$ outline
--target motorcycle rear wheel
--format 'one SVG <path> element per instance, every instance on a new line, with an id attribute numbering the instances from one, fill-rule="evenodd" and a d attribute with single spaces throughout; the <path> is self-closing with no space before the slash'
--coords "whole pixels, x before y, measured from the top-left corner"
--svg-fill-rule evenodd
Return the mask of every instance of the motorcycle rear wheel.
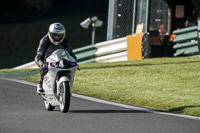
<path id="1" fill-rule="evenodd" d="M 70 91 L 69 82 L 67 81 L 65 81 L 61 83 L 60 90 L 60 108 L 61 112 L 65 113 L 69 111 L 70 103 Z"/>
<path id="2" fill-rule="evenodd" d="M 44 102 L 46 110 L 51 111 L 53 111 L 55 107 L 56 106 L 53 106 L 45 100 L 44 101 Z"/>

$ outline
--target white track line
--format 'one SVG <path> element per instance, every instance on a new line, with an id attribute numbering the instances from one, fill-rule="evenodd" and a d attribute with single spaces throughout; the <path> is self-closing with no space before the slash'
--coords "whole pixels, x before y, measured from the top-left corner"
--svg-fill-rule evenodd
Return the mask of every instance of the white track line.
<path id="1" fill-rule="evenodd" d="M 164 112 L 156 110 L 145 108 L 138 107 L 129 105 L 122 104 L 109 101 L 99 99 L 87 96 L 77 94 L 73 93 L 72 96 L 74 97 L 83 99 L 95 102 L 111 105 L 120 107 L 130 109 L 146 112 L 151 113 L 163 115 L 174 116 L 178 117 L 191 119 L 200 120 L 200 117 L 194 116 L 185 115 L 172 113 L 166 112 Z M 8 80 L 13 81 L 29 85 L 33 86 L 37 86 L 37 84 L 30 82 L 22 80 L 12 79 L 5 79 Z"/>

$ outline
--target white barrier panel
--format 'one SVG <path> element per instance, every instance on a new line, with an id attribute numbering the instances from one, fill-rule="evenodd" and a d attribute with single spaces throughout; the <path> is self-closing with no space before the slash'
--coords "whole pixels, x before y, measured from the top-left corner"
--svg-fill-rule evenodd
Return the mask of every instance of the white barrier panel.
<path id="1" fill-rule="evenodd" d="M 33 61 L 28 63 L 27 63 L 23 65 L 21 65 L 17 67 L 13 68 L 14 69 L 26 69 L 39 68 L 35 63 L 35 61 Z"/>
<path id="2" fill-rule="evenodd" d="M 98 43 L 94 46 L 98 49 L 97 50 L 95 54 L 97 57 L 111 54 L 119 52 L 126 51 L 127 49 L 127 39 L 125 36 L 124 38 L 114 39 L 116 40 L 107 41 L 99 43 Z"/>
<path id="3" fill-rule="evenodd" d="M 95 61 L 98 62 L 103 62 L 101 63 L 106 62 L 112 62 L 123 61 L 127 61 L 127 51 L 123 51 L 125 52 L 116 53 L 104 56 L 98 57 L 96 57 Z"/>

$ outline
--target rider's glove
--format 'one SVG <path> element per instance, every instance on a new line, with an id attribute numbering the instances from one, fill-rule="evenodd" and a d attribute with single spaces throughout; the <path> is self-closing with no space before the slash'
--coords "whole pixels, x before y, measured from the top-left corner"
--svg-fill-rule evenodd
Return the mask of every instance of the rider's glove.
<path id="1" fill-rule="evenodd" d="M 43 61 L 41 60 L 39 60 L 38 64 L 40 68 L 41 71 L 43 67 Z"/>
<path id="2" fill-rule="evenodd" d="M 42 69 L 42 70 L 45 75 L 48 71 L 48 64 L 44 63 Z"/>

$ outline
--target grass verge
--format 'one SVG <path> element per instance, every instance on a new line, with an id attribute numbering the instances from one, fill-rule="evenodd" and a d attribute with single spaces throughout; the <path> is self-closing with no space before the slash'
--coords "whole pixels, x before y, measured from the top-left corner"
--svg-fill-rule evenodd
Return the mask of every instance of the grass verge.
<path id="1" fill-rule="evenodd" d="M 98 63 L 80 64 L 81 71 L 77 71 L 74 84 L 72 91 L 77 93 L 100 98 L 117 102 L 156 109 L 177 113 L 191 115 L 200 116 L 200 84 L 199 80 L 200 74 L 200 57 L 183 57 L 181 58 L 166 58 L 148 59 L 140 61 L 114 62 L 116 63 Z M 38 81 L 39 74 L 35 74 L 24 79 L 34 82 Z"/>

